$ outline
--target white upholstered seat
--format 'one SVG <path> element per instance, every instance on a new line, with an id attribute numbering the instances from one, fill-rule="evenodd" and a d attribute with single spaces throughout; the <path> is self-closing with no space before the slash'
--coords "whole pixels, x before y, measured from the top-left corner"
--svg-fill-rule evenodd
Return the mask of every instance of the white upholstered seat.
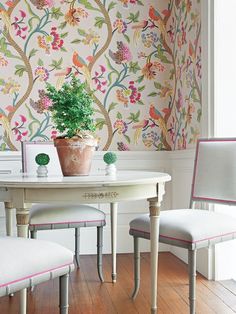
<path id="1" fill-rule="evenodd" d="M 29 224 L 29 228 L 32 238 L 36 238 L 37 231 L 44 230 L 56 229 L 75 228 L 75 258 L 78 268 L 79 266 L 79 258 L 80 228 L 83 227 L 97 227 L 97 267 L 100 280 L 103 281 L 102 266 L 102 259 L 103 227 L 106 223 L 105 218 L 105 214 L 101 211 L 94 207 L 86 205 L 74 204 L 64 204 L 61 203 L 57 204 L 34 204 L 30 212 Z M 37 165 L 35 161 L 35 156 L 40 153 L 45 153 L 49 155 L 50 161 L 47 166 L 48 170 L 48 176 L 62 175 L 59 161 L 56 150 L 52 142 L 22 142 L 22 158 L 23 172 L 26 172 L 31 175 L 36 175 Z"/>
<path id="2" fill-rule="evenodd" d="M 84 227 L 103 226 L 105 223 L 105 213 L 91 206 L 85 205 L 79 205 L 60 204 L 56 205 L 46 204 L 38 204 L 33 206 L 32 210 L 30 212 L 30 230 L 39 230 L 54 229 L 71 228 Z"/>
<path id="3" fill-rule="evenodd" d="M 190 209 L 179 209 L 175 210 L 170 210 L 161 212 L 160 219 L 160 228 L 159 241 L 163 243 L 169 244 L 186 248 L 193 250 L 212 245 L 224 241 L 236 238 L 236 219 L 220 213 L 217 213 L 204 210 Z M 130 226 L 130 234 L 136 236 L 148 239 L 150 239 L 150 221 L 149 214 L 145 214 L 131 221 Z"/>
<path id="4" fill-rule="evenodd" d="M 236 238 L 236 219 L 226 215 L 216 212 L 198 209 L 192 209 L 194 202 L 218 203 L 236 206 L 236 138 L 220 139 L 216 139 L 200 139 L 197 144 L 190 204 L 190 209 L 179 209 L 163 211 L 160 216 L 160 226 L 159 241 L 165 243 L 188 249 L 189 279 L 189 289 L 190 313 L 193 314 L 196 310 L 195 306 L 196 264 L 196 250 L 205 247 Z M 130 222 L 130 233 L 134 238 L 134 256 L 135 260 L 134 267 L 134 274 L 135 285 L 133 293 L 133 298 L 135 298 L 139 290 L 140 278 L 140 263 L 139 238 L 150 239 L 150 222 L 149 215 L 143 215 Z"/>
<path id="5" fill-rule="evenodd" d="M 60 313 L 64 314 L 68 313 L 68 274 L 74 269 L 73 258 L 73 253 L 69 250 L 55 243 L 31 239 L 8 237 L 0 237 L 0 248 L 1 252 L 0 257 L 0 296 L 4 296 L 46 281 L 60 276 Z M 21 298 L 20 313 L 26 313 L 26 306 L 24 303 L 24 294 Z"/>

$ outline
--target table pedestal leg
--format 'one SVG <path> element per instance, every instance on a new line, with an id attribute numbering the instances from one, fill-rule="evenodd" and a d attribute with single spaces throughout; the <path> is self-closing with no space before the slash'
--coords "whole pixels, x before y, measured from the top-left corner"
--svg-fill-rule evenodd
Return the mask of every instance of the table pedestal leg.
<path id="1" fill-rule="evenodd" d="M 22 237 L 26 238 L 28 237 L 28 233 L 29 215 L 29 210 L 21 209 L 17 209 L 16 217 L 17 221 L 17 235 L 18 237 Z"/>
<path id="2" fill-rule="evenodd" d="M 4 202 L 5 206 L 5 210 L 6 224 L 6 235 L 9 236 L 13 236 L 13 213 L 14 209 L 12 203 L 10 202 Z"/>
<path id="3" fill-rule="evenodd" d="M 117 276 L 116 271 L 116 261 L 117 243 L 117 210 L 118 204 L 116 203 L 111 203 L 110 206 L 111 227 L 111 241 L 112 259 L 112 282 L 115 283 L 116 281 Z"/>
<path id="4" fill-rule="evenodd" d="M 157 313 L 157 285 L 158 265 L 158 254 L 159 240 L 158 242 L 159 236 L 159 222 L 160 208 L 159 203 L 157 198 L 153 198 L 148 200 L 149 201 L 150 223 L 150 238 L 151 260 L 151 312 L 152 314 Z"/>

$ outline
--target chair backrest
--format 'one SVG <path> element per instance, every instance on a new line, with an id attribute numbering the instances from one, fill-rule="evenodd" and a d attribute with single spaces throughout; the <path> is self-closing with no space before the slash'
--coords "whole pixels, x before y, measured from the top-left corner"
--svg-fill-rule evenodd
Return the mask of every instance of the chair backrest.
<path id="1" fill-rule="evenodd" d="M 213 138 L 211 139 L 199 139 L 197 144 L 194 168 L 191 198 L 191 202 L 201 202 L 220 203 L 230 205 L 236 205 L 236 138 Z"/>
<path id="2" fill-rule="evenodd" d="M 48 176 L 51 176 L 62 175 L 62 173 L 59 160 L 56 149 L 54 146 L 53 142 L 34 142 L 24 141 L 26 142 L 22 142 L 22 171 L 31 175 L 36 175 L 37 168 L 38 166 L 35 161 L 35 158 L 37 154 L 41 153 L 45 153 L 49 155 L 50 161 L 48 165 L 47 166 L 48 172 Z"/>

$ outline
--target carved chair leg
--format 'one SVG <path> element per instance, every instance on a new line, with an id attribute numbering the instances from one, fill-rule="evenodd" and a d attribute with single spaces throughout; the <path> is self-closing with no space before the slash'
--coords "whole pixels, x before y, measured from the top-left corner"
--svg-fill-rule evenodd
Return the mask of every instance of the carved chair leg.
<path id="1" fill-rule="evenodd" d="M 195 306 L 196 300 L 196 250 L 188 250 L 188 258 L 189 276 L 189 298 L 190 314 L 195 314 L 196 312 L 196 304 Z"/>
<path id="2" fill-rule="evenodd" d="M 60 314 L 68 314 L 69 303 L 68 299 L 69 283 L 69 276 L 67 273 L 59 278 L 59 297 L 60 303 L 59 301 Z"/>
<path id="3" fill-rule="evenodd" d="M 133 239 L 134 237 L 134 285 L 135 283 L 134 289 L 132 294 L 132 298 L 135 299 L 138 293 L 140 285 L 140 255 L 139 242 L 139 238 L 134 236 Z"/>
<path id="4" fill-rule="evenodd" d="M 35 230 L 30 230 L 30 238 L 32 239 L 36 239 L 37 237 L 37 231 Z"/>
<path id="5" fill-rule="evenodd" d="M 80 228 L 75 228 L 75 259 L 77 267 L 80 268 Z"/>
<path id="6" fill-rule="evenodd" d="M 20 314 L 26 314 L 27 312 L 27 289 L 24 289 L 20 291 Z"/>
<path id="7" fill-rule="evenodd" d="M 28 231 L 30 232 L 30 238 L 33 239 L 37 239 L 37 230 L 32 230 Z M 31 286 L 30 291 L 33 292 L 35 287 L 36 286 Z"/>
<path id="8" fill-rule="evenodd" d="M 101 226 L 97 227 L 97 268 L 99 279 L 102 281 L 100 282 L 104 282 L 102 264 L 102 257 L 103 239 L 103 228 L 104 227 Z"/>

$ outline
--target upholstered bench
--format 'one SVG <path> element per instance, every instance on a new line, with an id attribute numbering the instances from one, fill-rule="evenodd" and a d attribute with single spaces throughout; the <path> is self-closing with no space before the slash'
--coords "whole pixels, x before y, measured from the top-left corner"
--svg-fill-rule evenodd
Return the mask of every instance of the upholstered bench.
<path id="1" fill-rule="evenodd" d="M 68 313 L 68 274 L 74 269 L 73 258 L 73 253 L 69 250 L 56 243 L 31 239 L 8 237 L 0 237 L 1 258 L 0 259 L 0 296 L 8 295 L 20 290 L 33 286 L 54 278 L 60 277 L 60 313 L 64 314 Z M 20 314 L 26 313 L 26 297 L 24 289 L 21 294 L 20 303 Z"/>

